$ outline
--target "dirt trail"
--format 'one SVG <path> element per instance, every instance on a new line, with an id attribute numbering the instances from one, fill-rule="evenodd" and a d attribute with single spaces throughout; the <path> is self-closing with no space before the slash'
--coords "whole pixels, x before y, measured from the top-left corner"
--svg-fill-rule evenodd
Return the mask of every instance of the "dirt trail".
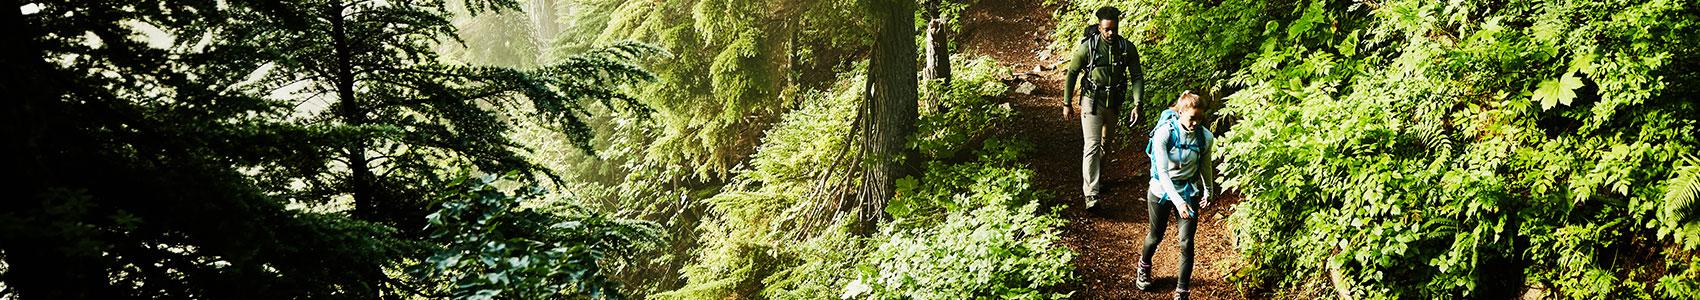
<path id="1" fill-rule="evenodd" d="M 1069 205 L 1063 214 L 1069 221 L 1064 233 L 1064 243 L 1079 254 L 1076 260 L 1079 285 L 1068 288 L 1076 291 L 1076 299 L 1170 299 L 1174 288 L 1178 252 L 1175 242 L 1173 220 L 1167 225 L 1169 234 L 1153 259 L 1154 291 L 1146 292 L 1134 289 L 1135 268 L 1147 229 L 1146 205 L 1143 196 L 1147 190 L 1148 161 L 1143 152 L 1145 142 L 1144 133 L 1129 135 L 1126 127 L 1113 127 L 1104 172 L 1106 183 L 1102 207 L 1089 212 L 1081 208 L 1080 175 L 1082 140 L 1078 116 L 1066 119 L 1061 116 L 1062 70 L 1045 68 L 1033 75 L 1016 77 L 1015 85 L 1025 78 L 1038 86 L 1032 95 L 1011 93 L 1008 99 L 1018 112 L 1012 124 L 1001 126 L 999 133 L 1024 137 L 1035 143 L 1040 150 L 1027 162 L 1037 170 L 1036 182 L 1040 187 L 1054 192 L 1057 198 L 1048 200 L 1047 205 Z M 963 13 L 963 32 L 955 37 L 965 55 L 987 55 L 1020 73 L 1032 72 L 1036 66 L 1051 66 L 1062 60 L 1063 53 L 1051 53 L 1041 60 L 1041 53 L 1050 42 L 1049 34 L 1057 25 L 1050 15 L 1056 8 L 1044 6 L 1041 0 L 980 0 Z M 1230 234 L 1224 221 L 1228 208 L 1239 200 L 1237 196 L 1230 196 L 1203 213 L 1195 238 L 1195 261 L 1192 285 L 1192 299 L 1239 299 L 1245 296 L 1225 280 L 1237 258 L 1230 245 Z"/>

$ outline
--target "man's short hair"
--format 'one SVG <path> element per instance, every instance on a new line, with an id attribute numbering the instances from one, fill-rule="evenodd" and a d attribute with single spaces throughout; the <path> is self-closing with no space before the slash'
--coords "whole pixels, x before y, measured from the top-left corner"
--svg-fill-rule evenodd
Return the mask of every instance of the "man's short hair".
<path id="1" fill-rule="evenodd" d="M 1107 6 L 1100 8 L 1096 10 L 1095 15 L 1099 20 L 1104 20 L 1119 21 L 1121 11 L 1113 7 Z"/>

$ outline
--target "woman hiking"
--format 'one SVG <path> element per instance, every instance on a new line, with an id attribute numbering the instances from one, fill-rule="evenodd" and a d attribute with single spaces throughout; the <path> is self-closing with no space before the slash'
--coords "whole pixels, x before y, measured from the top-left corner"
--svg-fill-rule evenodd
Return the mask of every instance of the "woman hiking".
<path id="1" fill-rule="evenodd" d="M 1136 288 L 1148 291 L 1151 285 L 1150 262 L 1154 252 L 1162 241 L 1170 213 L 1174 212 L 1179 218 L 1177 227 L 1179 248 L 1178 273 L 1174 299 L 1181 300 L 1188 299 L 1191 271 L 1193 264 L 1193 238 L 1197 223 L 1197 211 L 1208 207 L 1214 194 L 1213 175 L 1214 164 L 1211 155 L 1212 133 L 1200 126 L 1199 96 L 1185 90 L 1170 108 L 1162 112 L 1152 133 L 1147 153 L 1151 160 L 1151 177 L 1147 199 L 1149 229 L 1137 267 Z"/>

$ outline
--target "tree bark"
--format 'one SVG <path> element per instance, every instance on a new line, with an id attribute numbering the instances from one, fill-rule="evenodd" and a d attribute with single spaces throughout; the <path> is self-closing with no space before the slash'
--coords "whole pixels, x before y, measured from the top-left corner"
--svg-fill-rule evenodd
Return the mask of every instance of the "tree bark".
<path id="1" fill-rule="evenodd" d="M 863 111 L 867 116 L 861 141 L 865 165 L 859 194 L 860 221 L 857 232 L 870 235 L 874 226 L 885 219 L 883 208 L 894 194 L 895 180 L 903 169 L 903 153 L 917 117 L 918 98 L 916 45 L 914 41 L 915 31 L 913 20 L 915 2 L 911 0 L 873 0 L 870 6 L 876 23 L 874 49 L 869 67 L 867 102 Z"/>

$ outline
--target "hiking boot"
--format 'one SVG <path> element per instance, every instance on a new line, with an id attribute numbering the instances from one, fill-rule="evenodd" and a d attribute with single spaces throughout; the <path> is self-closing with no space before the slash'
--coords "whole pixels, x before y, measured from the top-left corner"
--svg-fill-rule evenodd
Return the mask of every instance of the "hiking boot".
<path id="1" fill-rule="evenodd" d="M 1093 209 L 1096 205 L 1098 201 L 1098 196 L 1086 196 L 1084 202 L 1085 200 L 1085 209 L 1089 209 L 1087 210 Z"/>
<path id="2" fill-rule="evenodd" d="M 1173 300 L 1188 300 L 1190 292 L 1188 290 L 1182 289 L 1177 289 L 1175 292 Z"/>
<path id="3" fill-rule="evenodd" d="M 1151 268 L 1149 264 L 1145 263 L 1141 263 L 1136 269 L 1136 288 L 1142 291 L 1148 291 L 1152 284 L 1151 280 L 1150 271 Z"/>

